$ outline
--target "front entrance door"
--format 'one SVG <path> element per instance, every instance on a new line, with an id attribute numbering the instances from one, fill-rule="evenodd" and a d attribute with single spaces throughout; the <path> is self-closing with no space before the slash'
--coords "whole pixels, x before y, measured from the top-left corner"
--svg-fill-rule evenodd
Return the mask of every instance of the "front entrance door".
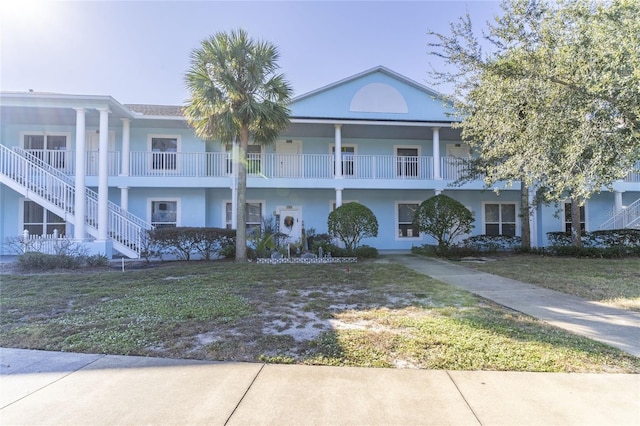
<path id="1" fill-rule="evenodd" d="M 299 208 L 284 208 L 279 211 L 280 220 L 279 218 L 279 224 L 280 232 L 288 236 L 288 242 L 294 243 L 300 240 L 302 235 L 302 223 L 301 212 Z"/>
<path id="2" fill-rule="evenodd" d="M 276 142 L 277 164 L 278 169 L 277 174 L 278 177 L 289 178 L 297 178 L 302 177 L 302 166 L 301 141 L 295 140 L 282 140 Z"/>

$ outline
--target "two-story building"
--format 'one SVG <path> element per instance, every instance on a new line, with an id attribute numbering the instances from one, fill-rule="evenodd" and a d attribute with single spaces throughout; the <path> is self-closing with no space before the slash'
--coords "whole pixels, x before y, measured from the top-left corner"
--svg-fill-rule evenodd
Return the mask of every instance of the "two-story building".
<path id="1" fill-rule="evenodd" d="M 130 257 L 138 257 L 140 230 L 155 226 L 235 227 L 234 193 L 237 180 L 231 163 L 231 146 L 199 140 L 183 118 L 181 106 L 125 105 L 108 96 L 5 92 L 1 93 L 0 138 L 0 241 L 28 234 L 36 236 L 57 233 L 83 242 L 95 252 L 111 255 L 114 250 Z M 442 192 L 460 201 L 476 215 L 474 234 L 520 235 L 519 186 L 487 190 L 480 180 L 457 186 L 451 185 L 472 153 L 468 145 L 462 143 L 459 130 L 453 128 L 447 107 L 432 90 L 381 66 L 294 98 L 291 106 L 291 125 L 271 146 L 251 145 L 248 152 L 247 227 L 259 227 L 264 217 L 274 217 L 293 241 L 301 237 L 302 229 L 327 232 L 327 217 L 334 207 L 353 200 L 370 207 L 379 221 L 379 236 L 362 242 L 383 250 L 406 250 L 435 240 L 420 233 L 412 224 L 413 212 L 423 200 Z M 640 227 L 640 174 L 630 173 L 626 179 L 614 184 L 615 191 L 598 193 L 585 204 L 582 220 L 587 231 L 608 227 Z M 562 206 L 538 206 L 531 216 L 533 246 L 545 246 L 547 232 L 565 230 L 570 223 L 568 211 Z"/>

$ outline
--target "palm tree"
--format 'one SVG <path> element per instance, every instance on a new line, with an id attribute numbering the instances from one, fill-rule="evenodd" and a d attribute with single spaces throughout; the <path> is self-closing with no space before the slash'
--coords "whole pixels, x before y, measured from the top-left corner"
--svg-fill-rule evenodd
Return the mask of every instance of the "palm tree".
<path id="1" fill-rule="evenodd" d="M 185 114 L 188 122 L 193 128 L 197 136 L 205 140 L 239 145 L 239 157 L 233 164 L 238 173 L 236 261 L 247 261 L 246 238 L 246 173 L 248 140 L 263 144 L 271 144 L 290 123 L 288 105 L 293 90 L 282 74 L 277 74 L 279 53 L 272 43 L 251 39 L 243 29 L 230 33 L 220 32 L 201 42 L 201 46 L 191 52 L 190 67 L 185 76 L 186 85 L 191 94 L 185 106 Z"/>

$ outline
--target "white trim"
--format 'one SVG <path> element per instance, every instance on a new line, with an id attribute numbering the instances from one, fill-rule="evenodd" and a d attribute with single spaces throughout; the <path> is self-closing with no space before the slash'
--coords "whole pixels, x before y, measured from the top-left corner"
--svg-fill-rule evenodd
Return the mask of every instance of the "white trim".
<path id="1" fill-rule="evenodd" d="M 151 133 L 147 135 L 147 141 L 148 151 L 152 153 L 152 139 L 157 138 L 172 139 L 176 139 L 176 152 L 181 152 L 181 135 L 179 134 L 159 134 Z"/>
<path id="2" fill-rule="evenodd" d="M 222 211 L 221 218 L 222 225 L 221 223 L 221 228 L 227 228 L 227 224 L 228 225 L 232 226 L 233 222 L 233 216 L 231 223 L 226 223 L 226 204 L 233 204 L 231 199 L 227 199 L 222 201 L 221 207 Z M 252 200 L 246 200 L 246 204 L 250 204 L 250 203 L 254 204 L 261 203 L 261 220 L 266 217 L 266 200 L 256 200 L 250 199 Z M 233 215 L 233 209 L 232 211 L 232 217 Z"/>
<path id="3" fill-rule="evenodd" d="M 520 203 L 516 201 L 506 201 L 497 200 L 493 201 L 482 201 L 481 204 L 481 234 L 486 236 L 486 222 L 485 205 L 489 204 L 508 205 L 515 205 L 515 236 L 521 236 L 521 221 L 519 216 L 520 212 Z M 500 211 L 500 226 L 504 223 L 501 216 L 501 209 Z"/>
<path id="4" fill-rule="evenodd" d="M 147 197 L 147 222 L 152 224 L 152 202 L 176 202 L 176 227 L 182 226 L 181 219 L 181 198 L 177 197 L 163 197 Z"/>
<path id="5" fill-rule="evenodd" d="M 32 200 L 25 197 L 20 197 L 18 201 L 18 216 L 19 234 L 21 237 L 25 228 L 24 217 L 24 203 L 27 201 L 31 202 L 39 206 L 43 209 L 43 221 L 38 223 L 42 223 L 43 227 L 43 231 L 41 235 L 47 235 L 46 228 L 48 223 L 46 220 L 47 216 L 47 212 L 51 212 L 42 206 L 38 203 Z M 62 217 L 60 218 L 64 220 L 65 232 L 60 235 L 62 236 L 69 236 L 69 228 L 72 224 Z M 55 215 L 52 211 L 51 213 Z"/>
<path id="6" fill-rule="evenodd" d="M 562 213 L 560 216 L 560 220 L 561 232 L 565 232 L 567 222 L 565 220 L 566 208 L 566 204 L 571 204 L 571 199 L 564 199 L 562 202 Z M 587 205 L 588 207 L 588 201 L 587 199 L 583 205 L 584 211 L 584 216 L 585 232 L 589 232 L 588 210 Z"/>
<path id="7" fill-rule="evenodd" d="M 291 123 L 310 124 L 341 124 L 348 125 L 352 124 L 357 125 L 365 124 L 369 125 L 392 126 L 402 126 L 425 127 L 451 128 L 454 123 L 458 121 L 445 122 L 433 121 L 399 121 L 367 120 L 345 119 L 313 118 L 292 118 L 290 119 Z"/>
<path id="8" fill-rule="evenodd" d="M 27 135 L 41 136 L 45 136 L 45 142 L 43 150 L 49 150 L 46 146 L 46 136 L 65 136 L 66 138 L 65 151 L 71 151 L 72 132 L 49 131 L 45 130 L 36 130 L 34 131 L 20 131 L 19 136 L 19 144 L 20 148 L 25 149 L 24 144 L 24 137 Z"/>
<path id="9" fill-rule="evenodd" d="M 419 241 L 423 240 L 423 233 L 419 232 L 418 236 L 408 237 L 401 237 L 398 235 L 399 223 L 399 204 L 414 204 L 418 206 L 425 200 L 419 201 L 407 200 L 394 201 L 394 230 L 393 228 L 394 236 L 394 241 Z"/>

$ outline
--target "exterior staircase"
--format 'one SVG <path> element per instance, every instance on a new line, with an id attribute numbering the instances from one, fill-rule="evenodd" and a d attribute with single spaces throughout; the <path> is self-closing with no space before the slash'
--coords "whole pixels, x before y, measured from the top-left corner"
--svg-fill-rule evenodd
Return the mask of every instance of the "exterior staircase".
<path id="1" fill-rule="evenodd" d="M 75 215 L 75 184 L 72 178 L 43 161 L 39 158 L 19 148 L 10 149 L 0 144 L 0 182 L 69 222 L 75 224 L 78 219 Z M 151 229 L 152 225 L 132 214 L 122 209 L 116 204 L 108 202 L 108 234 L 112 241 L 114 249 L 130 258 L 139 258 L 143 247 L 145 231 Z M 98 194 L 86 187 L 86 215 L 84 219 L 87 233 L 96 239 L 98 235 Z"/>
<path id="2" fill-rule="evenodd" d="M 606 230 L 607 229 L 622 229 L 627 228 L 640 229 L 640 198 L 622 210 L 600 225 L 600 229 Z"/>

